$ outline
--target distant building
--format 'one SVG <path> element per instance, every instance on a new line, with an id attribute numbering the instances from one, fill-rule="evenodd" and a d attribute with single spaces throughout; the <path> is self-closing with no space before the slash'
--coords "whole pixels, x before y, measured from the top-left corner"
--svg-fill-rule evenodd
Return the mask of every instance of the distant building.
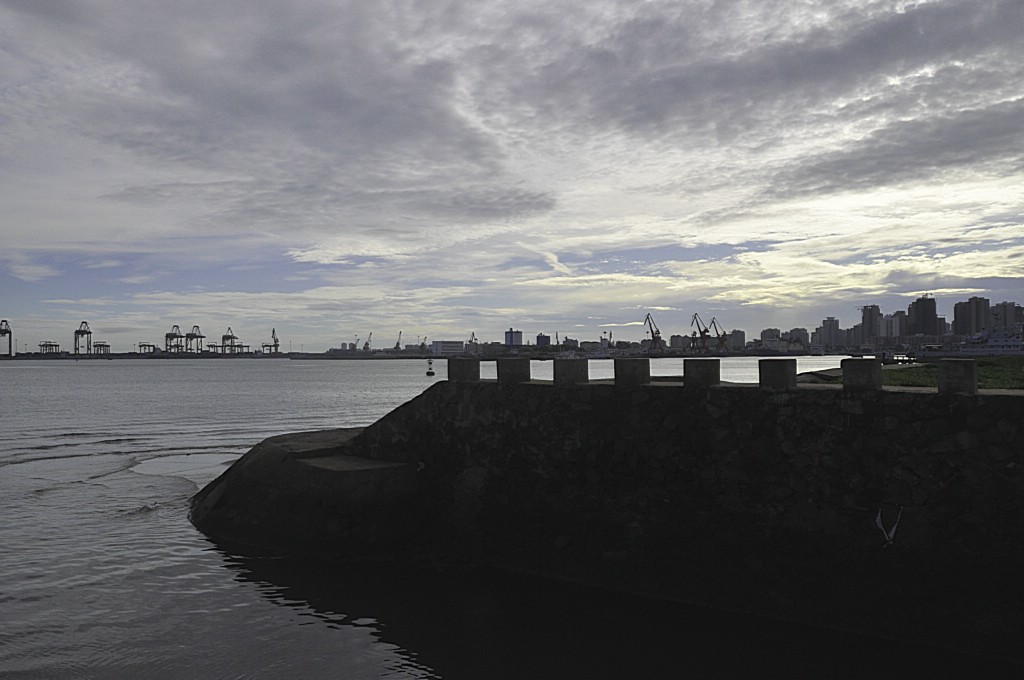
<path id="1" fill-rule="evenodd" d="M 821 326 L 817 329 L 818 339 L 821 347 L 827 349 L 836 348 L 845 346 L 845 342 L 841 337 L 840 333 L 839 320 L 830 316 L 823 320 Z"/>
<path id="2" fill-rule="evenodd" d="M 1004 301 L 991 306 L 990 308 L 992 329 L 1013 329 L 1019 324 L 1024 323 L 1024 308 L 1013 302 Z"/>
<path id="3" fill-rule="evenodd" d="M 887 338 L 900 338 L 906 335 L 907 321 L 907 312 L 897 311 L 892 314 L 883 316 L 882 335 Z"/>
<path id="4" fill-rule="evenodd" d="M 523 345 L 522 336 L 522 332 L 511 328 L 505 332 L 505 347 L 520 347 Z"/>
<path id="5" fill-rule="evenodd" d="M 884 335 L 883 330 L 883 316 L 878 305 L 866 305 L 861 308 L 862 315 L 860 337 L 860 345 L 864 345 L 873 346 L 877 344 L 878 339 Z"/>
<path id="6" fill-rule="evenodd" d="M 729 351 L 740 352 L 745 350 L 746 342 L 745 331 L 736 329 L 729 332 L 727 344 Z"/>
<path id="7" fill-rule="evenodd" d="M 792 349 L 805 350 L 810 347 L 810 336 L 806 328 L 794 328 L 783 334 L 783 339 L 787 341 Z"/>
<path id="8" fill-rule="evenodd" d="M 458 340 L 434 340 L 431 344 L 431 353 L 435 356 L 445 356 L 460 355 L 464 352 L 465 346 L 464 341 Z"/>
<path id="9" fill-rule="evenodd" d="M 935 299 L 927 295 L 923 295 L 908 306 L 907 316 L 908 320 L 907 335 L 937 336 L 941 334 L 938 322 Z"/>
<path id="10" fill-rule="evenodd" d="M 541 333 L 536 336 L 536 347 L 551 347 L 551 336 Z"/>
<path id="11" fill-rule="evenodd" d="M 973 297 L 968 300 L 955 303 L 954 308 L 953 333 L 962 336 L 974 335 L 988 328 L 990 324 L 990 317 L 989 302 L 986 298 Z"/>
<path id="12" fill-rule="evenodd" d="M 690 346 L 689 338 L 686 336 L 675 334 L 670 336 L 669 341 L 669 347 L 673 349 L 684 349 Z"/>

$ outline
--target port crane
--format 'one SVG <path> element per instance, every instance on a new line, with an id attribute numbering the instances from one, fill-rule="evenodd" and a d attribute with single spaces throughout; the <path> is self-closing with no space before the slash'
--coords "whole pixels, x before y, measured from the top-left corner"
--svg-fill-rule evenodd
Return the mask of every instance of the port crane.
<path id="1" fill-rule="evenodd" d="M 79 355 L 81 346 L 80 344 L 82 339 L 85 338 L 85 344 L 84 348 L 86 354 L 92 354 L 92 332 L 87 322 L 86 321 L 82 321 L 79 327 L 74 333 L 74 353 Z"/>
<path id="2" fill-rule="evenodd" d="M 402 331 L 400 331 L 398 338 L 394 346 L 394 350 L 396 351 L 400 351 L 401 349 L 401 345 Z"/>
<path id="3" fill-rule="evenodd" d="M 262 343 L 262 351 L 269 353 L 279 353 L 279 341 L 278 337 L 276 333 L 276 328 L 272 328 L 271 343 Z"/>
<path id="4" fill-rule="evenodd" d="M 6 355 L 9 357 L 14 356 L 14 350 L 13 348 L 15 343 L 11 342 L 13 337 L 11 328 L 8 321 L 5 319 L 0 321 L 0 338 L 6 338 L 7 346 Z"/>
<path id="5" fill-rule="evenodd" d="M 711 330 L 713 330 L 716 336 L 717 344 L 717 350 L 723 352 L 728 348 L 726 346 L 728 338 L 728 334 L 721 327 L 718 323 L 716 318 L 712 317 L 711 321 L 709 325 Z"/>
<path id="6" fill-rule="evenodd" d="M 703 352 L 708 352 L 708 343 L 710 335 L 710 331 L 708 327 L 703 321 L 698 313 L 694 313 L 691 320 L 691 327 L 696 327 L 692 334 L 691 346 L 699 349 Z"/>
<path id="7" fill-rule="evenodd" d="M 201 331 L 199 325 L 194 325 L 189 333 L 185 334 L 185 352 L 191 352 L 202 353 L 202 340 L 206 337 Z"/>
<path id="8" fill-rule="evenodd" d="M 661 335 L 660 330 L 657 326 L 651 314 L 647 313 L 644 323 L 649 327 L 651 336 L 651 343 L 648 351 L 659 352 L 665 349 L 665 345 Z M 609 343 L 612 341 L 609 337 Z"/>
<path id="9" fill-rule="evenodd" d="M 171 331 L 165 334 L 165 350 L 168 352 L 181 352 L 183 349 L 183 341 L 184 337 L 178 324 L 172 326 Z"/>
<path id="10" fill-rule="evenodd" d="M 372 333 L 371 331 L 362 347 L 363 352 L 364 351 L 370 351 L 370 345 L 372 337 Z"/>

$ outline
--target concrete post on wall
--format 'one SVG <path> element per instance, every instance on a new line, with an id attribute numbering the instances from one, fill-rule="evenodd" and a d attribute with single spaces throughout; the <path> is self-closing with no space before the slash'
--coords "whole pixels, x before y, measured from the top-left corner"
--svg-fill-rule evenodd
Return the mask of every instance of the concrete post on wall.
<path id="1" fill-rule="evenodd" d="M 711 386 L 720 384 L 720 359 L 707 359 L 685 358 L 683 364 L 684 387 L 690 388 L 705 389 Z"/>
<path id="2" fill-rule="evenodd" d="M 976 395 L 978 387 L 977 374 L 977 363 L 971 359 L 940 359 L 938 363 L 938 394 Z"/>
<path id="3" fill-rule="evenodd" d="M 843 390 L 849 391 L 858 391 L 881 390 L 883 381 L 882 374 L 882 365 L 880 359 L 860 358 L 850 358 L 841 360 Z"/>
<path id="4" fill-rule="evenodd" d="M 501 358 L 497 360 L 497 378 L 499 383 L 516 383 L 529 382 L 531 379 L 531 372 L 530 359 L 526 358 Z"/>
<path id="5" fill-rule="evenodd" d="M 787 391 L 794 390 L 797 384 L 796 377 L 796 359 L 760 359 L 759 364 L 759 387 L 771 391 Z"/>
<path id="6" fill-rule="evenodd" d="M 650 384 L 650 364 L 649 359 L 643 358 L 618 358 L 614 360 L 614 385 L 622 387 L 632 387 L 642 385 Z"/>
<path id="7" fill-rule="evenodd" d="M 589 382 L 589 361 L 586 359 L 572 358 L 564 358 L 560 359 L 554 359 L 553 370 L 554 384 L 557 386 L 567 386 L 579 384 L 584 384 Z"/>
<path id="8" fill-rule="evenodd" d="M 448 374 L 448 380 L 454 382 L 480 382 L 480 360 L 475 358 L 450 358 L 447 360 Z"/>

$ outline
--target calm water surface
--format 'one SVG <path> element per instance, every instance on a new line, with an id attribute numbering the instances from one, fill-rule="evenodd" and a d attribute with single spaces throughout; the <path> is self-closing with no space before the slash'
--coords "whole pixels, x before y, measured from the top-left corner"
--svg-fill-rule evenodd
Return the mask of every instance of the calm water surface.
<path id="1" fill-rule="evenodd" d="M 368 424 L 446 375 L 443 361 L 434 379 L 425 378 L 422 361 L 303 361 L 243 360 L 0 361 L 0 678 L 524 678 L 1017 677 L 1018 670 L 997 662 L 858 636 L 716 613 L 557 583 L 479 571 L 383 568 L 233 553 L 208 541 L 187 522 L 188 498 L 261 438 L 284 432 Z M 723 362 L 723 380 L 756 381 L 756 362 Z M 659 360 L 651 367 L 655 376 L 681 372 L 681 361 Z M 592 376 L 611 375 L 611 362 L 593 362 Z M 839 358 L 817 357 L 811 371 Z M 552 364 L 534 363 L 539 378 Z"/>

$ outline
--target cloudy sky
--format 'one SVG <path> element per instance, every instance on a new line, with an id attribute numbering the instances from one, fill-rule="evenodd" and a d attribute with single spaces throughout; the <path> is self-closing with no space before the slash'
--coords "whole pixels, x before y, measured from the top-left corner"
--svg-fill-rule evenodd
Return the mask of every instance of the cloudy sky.
<path id="1" fill-rule="evenodd" d="M 867 303 L 891 314 L 928 292 L 951 321 L 953 303 L 975 295 L 1024 303 L 1024 8 L 1022 0 L 833 0 L 508 1 L 316 0 L 0 0 L 0 310 L 21 345 L 51 339 L 69 348 L 80 320 L 120 352 L 141 341 L 160 343 L 173 323 L 218 337 L 230 326 L 247 344 L 260 345 L 275 327 L 286 347 L 322 350 L 371 333 L 377 348 L 418 337 L 499 340 L 506 328 L 586 338 L 642 339 L 642 319 L 651 311 L 664 334 L 689 333 L 692 314 L 753 334 L 768 326 L 814 328 L 829 314 L 849 328 Z"/>

